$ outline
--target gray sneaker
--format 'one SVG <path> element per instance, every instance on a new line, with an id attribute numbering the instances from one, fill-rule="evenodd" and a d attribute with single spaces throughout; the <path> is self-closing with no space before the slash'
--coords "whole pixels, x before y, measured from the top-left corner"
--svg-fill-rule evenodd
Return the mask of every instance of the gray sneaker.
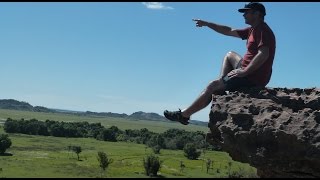
<path id="1" fill-rule="evenodd" d="M 176 121 L 179 122 L 184 125 L 188 125 L 189 124 L 188 120 L 189 122 L 190 118 L 183 117 L 180 108 L 179 111 L 171 111 L 165 110 L 164 112 L 164 116 L 168 119 L 172 121 Z"/>

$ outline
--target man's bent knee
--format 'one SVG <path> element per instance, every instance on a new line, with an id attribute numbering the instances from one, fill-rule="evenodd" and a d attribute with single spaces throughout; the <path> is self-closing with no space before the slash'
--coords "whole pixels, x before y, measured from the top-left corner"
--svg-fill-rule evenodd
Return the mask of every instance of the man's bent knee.
<path id="1" fill-rule="evenodd" d="M 235 69 L 242 58 L 240 55 L 233 51 L 230 51 L 226 54 L 225 59 L 227 61 L 232 65 L 233 69 Z"/>
<path id="2" fill-rule="evenodd" d="M 212 93 L 224 90 L 225 88 L 225 86 L 222 79 L 216 79 L 218 80 L 211 81 L 207 87 L 207 92 L 208 90 L 211 94 Z"/>
<path id="3" fill-rule="evenodd" d="M 238 54 L 233 51 L 228 51 L 230 52 L 227 52 L 225 56 L 228 58 L 233 58 Z"/>

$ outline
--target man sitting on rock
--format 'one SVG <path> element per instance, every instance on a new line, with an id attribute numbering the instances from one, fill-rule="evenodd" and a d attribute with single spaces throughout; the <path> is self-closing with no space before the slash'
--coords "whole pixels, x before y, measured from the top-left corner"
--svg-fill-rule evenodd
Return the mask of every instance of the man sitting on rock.
<path id="1" fill-rule="evenodd" d="M 198 19 L 193 19 L 196 23 L 197 28 L 206 26 L 221 34 L 241 38 L 242 40 L 247 39 L 246 48 L 247 46 L 247 51 L 243 58 L 238 54 L 234 52 L 228 52 L 224 58 L 220 77 L 213 81 L 212 80 L 200 95 L 190 106 L 183 110 L 175 111 L 164 110 L 164 116 L 171 121 L 177 121 L 185 125 L 189 124 L 189 122 L 191 115 L 206 107 L 211 101 L 212 95 L 226 91 L 233 91 L 243 87 L 265 87 L 270 80 L 272 72 L 272 68 L 275 52 L 276 41 L 273 32 L 270 28 L 264 21 L 264 17 L 266 14 L 265 6 L 260 3 L 256 2 L 252 2 L 247 4 L 242 8 L 237 11 L 242 12 L 246 23 L 252 26 L 242 29 L 233 29 L 227 26 L 217 24 Z"/>

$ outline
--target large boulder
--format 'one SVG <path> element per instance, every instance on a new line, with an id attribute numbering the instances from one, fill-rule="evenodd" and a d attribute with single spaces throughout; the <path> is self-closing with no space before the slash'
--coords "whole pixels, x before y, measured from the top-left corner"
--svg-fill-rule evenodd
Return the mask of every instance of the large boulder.
<path id="1" fill-rule="evenodd" d="M 207 135 L 207 141 L 229 154 L 233 160 L 249 164 L 257 169 L 257 173 L 259 177 L 287 177 L 291 178 L 310 177 L 320 177 L 320 93 L 320 89 L 314 88 L 303 89 L 295 88 L 250 88 L 227 93 L 223 95 L 213 95 L 212 102 L 212 107 L 209 115 L 210 119 L 208 126 L 210 129 Z"/>

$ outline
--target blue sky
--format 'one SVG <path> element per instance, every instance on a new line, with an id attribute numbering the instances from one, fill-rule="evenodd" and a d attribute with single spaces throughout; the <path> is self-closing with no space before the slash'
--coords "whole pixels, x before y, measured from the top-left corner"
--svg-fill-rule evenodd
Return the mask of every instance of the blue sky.
<path id="1" fill-rule="evenodd" d="M 208 28 L 197 28 L 191 19 L 198 18 L 236 28 L 243 28 L 249 26 L 244 23 L 243 15 L 236 10 L 244 6 L 245 2 L 198 2 L 190 3 L 186 2 L 158 3 L 153 4 L 137 2 L 132 3 L 102 2 L 41 2 L 1 2 L 0 7 L 0 60 L 1 64 L 0 79 L 1 87 L 0 99 L 14 99 L 27 102 L 34 106 L 85 111 L 125 113 L 130 114 L 137 111 L 152 112 L 160 114 L 166 109 L 171 110 L 182 109 L 190 105 L 210 81 L 218 77 L 222 63 L 222 59 L 228 51 L 233 50 L 243 56 L 245 52 L 245 41 L 240 39 L 221 35 Z M 267 12 L 265 20 L 274 31 L 277 42 L 276 54 L 273 69 L 273 75 L 268 87 L 308 88 L 313 87 L 319 87 L 320 65 L 318 54 L 320 50 L 320 38 L 319 34 L 320 24 L 320 2 L 304 2 L 264 2 Z M 208 121 L 209 107 L 193 115 L 192 119 Z"/>

